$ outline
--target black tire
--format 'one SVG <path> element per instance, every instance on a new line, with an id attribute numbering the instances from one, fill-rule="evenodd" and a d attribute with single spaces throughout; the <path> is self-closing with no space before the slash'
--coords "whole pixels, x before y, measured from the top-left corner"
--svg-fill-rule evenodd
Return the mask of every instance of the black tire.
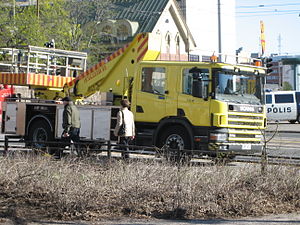
<path id="1" fill-rule="evenodd" d="M 290 120 L 288 121 L 292 124 L 295 124 L 297 120 Z"/>
<path id="2" fill-rule="evenodd" d="M 33 123 L 29 128 L 28 139 L 29 141 L 33 142 L 32 147 L 38 149 L 39 149 L 50 154 L 54 154 L 55 152 L 56 151 L 54 147 L 48 144 L 43 144 L 44 141 L 45 142 L 53 141 L 54 140 L 50 125 L 44 120 L 38 120 L 34 122 Z M 37 142 L 42 142 L 42 143 L 35 143 Z"/>
<path id="3" fill-rule="evenodd" d="M 171 152 L 167 151 L 164 155 L 165 155 L 167 159 L 176 160 L 180 160 L 184 159 L 186 160 L 190 160 L 191 152 L 183 151 L 186 150 L 191 150 L 191 145 L 190 138 L 187 131 L 184 127 L 180 126 L 172 126 L 167 128 L 160 133 L 160 137 L 158 145 L 158 147 L 163 148 L 168 150 L 171 149 Z"/>

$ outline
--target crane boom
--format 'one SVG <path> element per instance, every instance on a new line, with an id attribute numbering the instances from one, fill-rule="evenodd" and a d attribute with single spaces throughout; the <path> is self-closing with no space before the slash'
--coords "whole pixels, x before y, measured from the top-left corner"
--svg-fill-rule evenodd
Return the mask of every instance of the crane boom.
<path id="1" fill-rule="evenodd" d="M 159 54 L 159 51 L 149 50 L 148 46 L 149 34 L 147 33 L 141 33 L 136 36 L 131 43 L 128 44 L 118 50 L 105 59 L 101 61 L 97 64 L 80 75 L 75 79 L 71 81 L 65 85 L 64 90 L 65 94 L 69 94 L 76 98 L 87 97 L 99 91 L 104 92 L 112 91 L 116 95 L 126 95 L 129 87 L 128 82 L 133 75 L 135 69 L 137 64 L 142 60 L 156 60 Z"/>

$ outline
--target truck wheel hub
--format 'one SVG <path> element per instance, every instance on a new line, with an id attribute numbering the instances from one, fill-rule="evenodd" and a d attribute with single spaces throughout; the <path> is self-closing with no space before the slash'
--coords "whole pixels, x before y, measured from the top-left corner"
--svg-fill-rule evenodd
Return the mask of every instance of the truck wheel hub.
<path id="1" fill-rule="evenodd" d="M 36 142 L 47 141 L 47 133 L 43 128 L 39 128 L 35 130 L 33 136 L 33 141 Z M 40 147 L 43 145 L 40 143 L 36 143 L 37 148 L 38 147 Z"/>
<path id="2" fill-rule="evenodd" d="M 184 149 L 184 141 L 182 137 L 180 135 L 176 134 L 173 134 L 169 136 L 166 140 L 166 144 L 169 148 L 173 149 L 177 149 L 182 150 Z"/>

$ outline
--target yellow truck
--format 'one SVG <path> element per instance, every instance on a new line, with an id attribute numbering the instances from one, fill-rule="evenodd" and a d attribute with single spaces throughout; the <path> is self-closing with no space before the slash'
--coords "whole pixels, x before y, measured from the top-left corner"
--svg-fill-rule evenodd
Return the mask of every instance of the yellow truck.
<path id="1" fill-rule="evenodd" d="M 148 146 L 153 145 L 160 147 L 166 146 L 173 149 L 184 149 L 193 150 L 194 154 L 199 150 L 211 150 L 211 155 L 215 154 L 217 150 L 224 150 L 229 152 L 249 152 L 261 151 L 263 145 L 262 140 L 262 132 L 266 126 L 266 113 L 264 103 L 264 85 L 265 69 L 258 66 L 212 62 L 168 61 L 159 60 L 160 52 L 156 37 L 152 34 L 144 33 L 136 36 L 131 43 L 120 49 L 107 58 L 64 85 L 63 89 L 58 91 L 49 88 L 41 89 L 37 92 L 37 97 L 48 99 L 53 99 L 58 96 L 70 96 L 76 99 L 84 99 L 98 92 L 105 93 L 112 96 L 113 105 L 119 105 L 119 99 L 128 98 L 131 102 L 131 110 L 134 114 L 137 131 L 136 136 L 136 144 Z M 57 118 L 59 110 L 52 108 L 50 112 L 52 116 L 49 120 L 46 107 L 44 111 L 40 110 L 39 120 L 47 120 L 52 133 L 46 135 L 45 140 L 59 138 Z M 22 135 L 29 140 L 34 138 L 32 129 L 38 129 L 38 125 L 32 126 L 32 119 L 27 112 L 26 122 L 21 130 Z M 31 103 L 22 107 L 25 115 L 30 106 L 42 103 Z M 95 123 L 91 127 L 101 127 L 102 123 Z M 108 106 L 96 106 L 101 109 Z M 6 118 L 3 122 L 5 127 Z"/>

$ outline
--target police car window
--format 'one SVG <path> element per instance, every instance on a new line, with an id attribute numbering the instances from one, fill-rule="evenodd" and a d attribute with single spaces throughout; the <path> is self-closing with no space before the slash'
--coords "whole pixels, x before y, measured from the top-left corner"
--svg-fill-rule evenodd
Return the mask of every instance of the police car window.
<path id="1" fill-rule="evenodd" d="M 300 99 L 300 92 L 295 92 L 296 96 L 296 101 L 299 105 Z"/>
<path id="2" fill-rule="evenodd" d="M 292 103 L 294 102 L 293 95 L 291 94 L 278 94 L 276 95 L 275 96 L 275 103 Z"/>
<path id="3" fill-rule="evenodd" d="M 266 95 L 266 104 L 271 104 L 272 102 L 272 95 Z"/>

